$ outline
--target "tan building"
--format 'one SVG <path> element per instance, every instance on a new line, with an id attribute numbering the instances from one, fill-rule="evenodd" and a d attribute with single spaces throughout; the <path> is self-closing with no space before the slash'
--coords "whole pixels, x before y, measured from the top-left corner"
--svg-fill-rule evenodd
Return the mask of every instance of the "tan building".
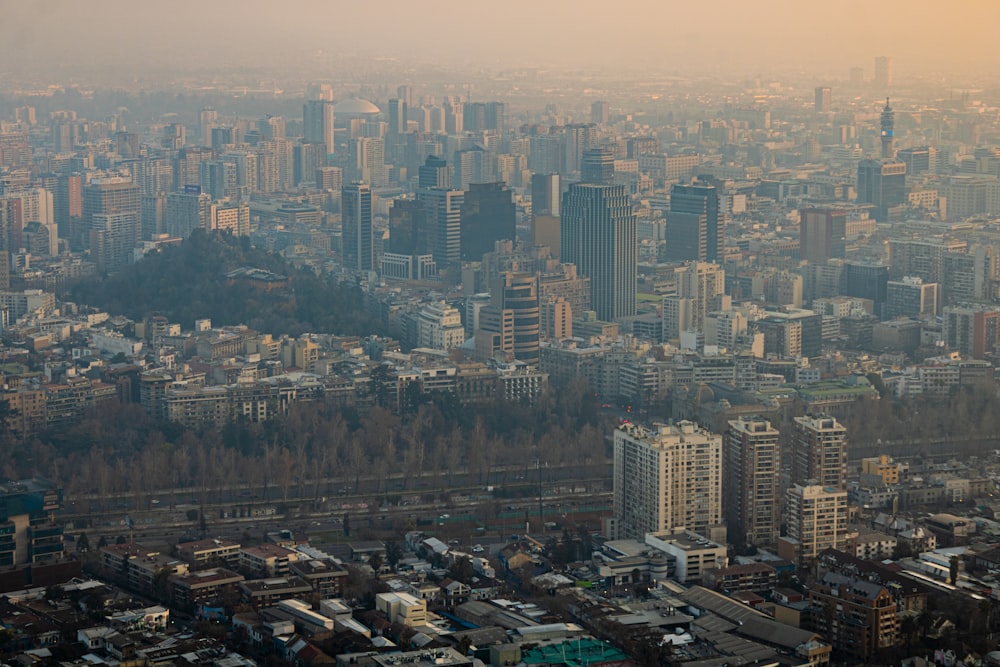
<path id="1" fill-rule="evenodd" d="M 847 491 L 816 485 L 805 486 L 796 484 L 786 492 L 784 517 L 787 523 L 789 543 L 794 540 L 794 554 L 780 554 L 801 565 L 806 565 L 812 558 L 817 558 L 824 549 L 833 548 L 843 552 L 846 548 L 848 535 L 847 526 L 848 514 Z"/>
<path id="2" fill-rule="evenodd" d="M 775 545 L 779 534 L 780 520 L 779 482 L 781 475 L 781 449 L 778 432 L 768 420 L 753 415 L 730 422 L 726 435 L 724 472 L 725 482 L 725 500 L 728 534 L 730 543 L 766 546 Z"/>

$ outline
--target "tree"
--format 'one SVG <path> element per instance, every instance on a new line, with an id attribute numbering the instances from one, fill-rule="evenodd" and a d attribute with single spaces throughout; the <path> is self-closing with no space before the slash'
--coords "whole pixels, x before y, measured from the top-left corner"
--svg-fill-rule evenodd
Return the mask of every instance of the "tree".
<path id="1" fill-rule="evenodd" d="M 381 553 L 373 553 L 368 560 L 368 564 L 372 569 L 374 573 L 374 579 L 377 583 L 380 578 L 380 574 L 383 563 L 383 557 Z"/>
<path id="2" fill-rule="evenodd" d="M 89 539 L 86 532 L 82 532 L 77 539 L 76 545 L 77 551 L 81 553 L 85 553 L 89 551 Z"/>
<path id="3" fill-rule="evenodd" d="M 126 544 L 127 542 L 126 538 L 122 535 L 118 535 L 115 540 L 115 544 L 118 545 Z"/>
<path id="4" fill-rule="evenodd" d="M 102 535 L 99 540 L 98 545 L 97 545 L 99 549 L 102 549 L 108 546 L 108 541 L 106 537 L 107 536 Z"/>
<path id="5" fill-rule="evenodd" d="M 342 523 L 343 533 L 345 537 L 350 537 L 351 528 L 349 515 L 345 513 L 343 516 Z"/>
<path id="6" fill-rule="evenodd" d="M 402 547 L 397 540 L 391 540 L 386 543 L 386 561 L 394 573 L 402 557 L 403 553 Z"/>
<path id="7" fill-rule="evenodd" d="M 949 584 L 954 585 L 957 583 L 960 563 L 959 559 L 957 555 L 952 555 L 949 560 Z"/>
<path id="8" fill-rule="evenodd" d="M 474 575 L 474 571 L 471 561 L 468 556 L 461 556 L 454 562 L 448 572 L 449 576 L 457 581 L 467 584 L 471 581 Z"/>

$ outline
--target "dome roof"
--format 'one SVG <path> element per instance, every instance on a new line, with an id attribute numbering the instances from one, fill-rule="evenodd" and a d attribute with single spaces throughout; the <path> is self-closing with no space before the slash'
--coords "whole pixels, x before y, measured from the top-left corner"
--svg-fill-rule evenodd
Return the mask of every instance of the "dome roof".
<path id="1" fill-rule="evenodd" d="M 376 105 L 369 101 L 361 98 L 348 98 L 334 104 L 334 110 L 336 114 L 357 115 L 379 114 L 381 111 Z"/>

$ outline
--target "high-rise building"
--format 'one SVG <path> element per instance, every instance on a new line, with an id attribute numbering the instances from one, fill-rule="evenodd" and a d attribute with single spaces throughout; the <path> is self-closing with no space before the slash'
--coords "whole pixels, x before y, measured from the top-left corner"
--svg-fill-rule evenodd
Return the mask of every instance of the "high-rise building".
<path id="1" fill-rule="evenodd" d="M 369 271 L 375 269 L 372 209 L 372 195 L 370 186 L 360 183 L 354 183 L 344 187 L 341 198 L 342 216 L 343 264 L 345 268 L 361 271 Z"/>
<path id="2" fill-rule="evenodd" d="M 930 320 L 939 314 L 940 288 L 939 283 L 924 282 L 920 277 L 906 276 L 900 281 L 888 281 L 887 286 L 887 293 L 885 309 L 885 319 L 891 319 L 902 317 Z"/>
<path id="3" fill-rule="evenodd" d="M 385 162 L 385 139 L 369 137 L 359 137 L 350 140 L 348 162 L 345 169 L 345 178 L 353 181 L 369 183 L 373 187 L 381 187 L 388 184 L 388 173 Z"/>
<path id="4" fill-rule="evenodd" d="M 584 150 L 581 160 L 581 181 L 589 183 L 610 185 L 614 183 L 614 174 L 615 170 L 614 159 L 614 153 L 609 147 L 600 147 Z"/>
<path id="5" fill-rule="evenodd" d="M 201 109 L 199 116 L 199 123 L 201 138 L 201 145 L 207 147 L 212 145 L 212 130 L 215 128 L 218 121 L 218 113 L 214 108 L 206 108 Z"/>
<path id="6" fill-rule="evenodd" d="M 800 209 L 800 245 L 799 258 L 812 263 L 821 264 L 832 258 L 844 258 L 846 249 L 846 227 L 847 215 L 844 209 L 811 207 Z"/>
<path id="7" fill-rule="evenodd" d="M 646 534 L 684 529 L 715 538 L 719 536 L 722 517 L 722 437 L 688 421 L 682 421 L 672 425 L 657 425 L 651 430 L 628 422 L 615 431 L 613 447 L 613 508 L 618 537 L 643 540 Z"/>
<path id="8" fill-rule="evenodd" d="M 208 194 L 214 199 L 224 199 L 238 197 L 239 193 L 236 165 L 234 163 L 217 161 L 209 161 L 200 163 L 200 184 L 202 191 Z"/>
<path id="9" fill-rule="evenodd" d="M 866 159 L 860 161 L 858 167 L 857 198 L 859 204 L 873 204 L 872 216 L 878 222 L 890 222 L 890 209 L 906 203 L 906 165 L 900 162 Z"/>
<path id="10" fill-rule="evenodd" d="M 436 155 L 429 155 L 423 164 L 418 168 L 418 188 L 450 188 L 451 184 L 451 179 L 450 170 L 445 159 Z"/>
<path id="11" fill-rule="evenodd" d="M 874 313 L 882 318 L 884 305 L 887 299 L 887 289 L 889 277 L 889 267 L 884 265 L 867 263 L 860 261 L 846 261 L 843 268 L 842 277 L 843 284 L 841 292 L 845 296 L 857 297 L 871 300 L 874 305 Z"/>
<path id="12" fill-rule="evenodd" d="M 439 188 L 421 189 L 418 193 L 418 200 L 421 205 L 421 214 L 427 226 L 433 258 L 439 268 L 444 269 L 458 267 L 461 262 L 461 211 L 465 195 L 464 191 Z"/>
<path id="13" fill-rule="evenodd" d="M 303 106 L 303 138 L 305 142 L 323 144 L 326 148 L 327 155 L 332 155 L 335 151 L 334 108 L 333 100 L 309 100 Z"/>
<path id="14" fill-rule="evenodd" d="M 995 353 L 1000 343 L 1000 308 L 987 305 L 976 305 L 972 306 L 950 306 L 944 308 L 942 337 L 947 350 L 954 350 L 977 359 L 983 359 Z"/>
<path id="15" fill-rule="evenodd" d="M 685 213 L 704 217 L 704 222 L 698 222 L 704 225 L 705 247 L 705 256 L 697 259 L 704 261 L 721 262 L 723 257 L 724 240 L 723 217 L 720 207 L 719 193 L 716 187 L 707 183 L 698 182 L 689 184 L 676 184 L 670 187 L 670 212 Z M 671 242 L 668 236 L 667 242 L 668 248 Z"/>
<path id="16" fill-rule="evenodd" d="M 491 288 L 491 304 L 479 310 L 479 328 L 476 333 L 478 350 L 482 356 L 489 357 L 498 352 L 510 353 L 516 360 L 538 364 L 541 332 L 540 323 L 540 304 L 537 274 L 506 272 L 498 276 Z"/>
<path id="17" fill-rule="evenodd" d="M 133 183 L 129 178 L 119 177 L 109 177 L 107 178 L 95 178 L 83 189 L 82 196 L 83 226 L 87 231 L 87 235 L 92 229 L 104 227 L 103 223 L 95 226 L 94 216 L 100 214 L 130 213 L 134 215 L 136 227 L 138 227 L 141 210 L 141 194 L 139 186 Z"/>
<path id="18" fill-rule="evenodd" d="M 318 169 L 325 168 L 326 160 L 326 144 L 302 142 L 293 146 L 293 183 L 297 185 L 314 180 Z"/>
<path id="19" fill-rule="evenodd" d="M 893 73 L 892 58 L 885 56 L 880 56 L 875 58 L 874 63 L 874 85 L 880 89 L 885 89 L 892 86 L 893 80 Z"/>
<path id="20" fill-rule="evenodd" d="M 637 237 L 637 221 L 624 185 L 585 183 L 572 183 L 563 201 L 560 225 L 560 256 L 563 262 L 576 264 L 579 272 L 591 278 L 591 306 L 602 320 L 610 321 L 634 315 L 636 307 Z"/>
<path id="21" fill-rule="evenodd" d="M 778 431 L 768 420 L 758 417 L 743 417 L 730 422 L 725 436 L 724 475 L 724 501 L 729 541 L 738 545 L 770 546 L 776 544 L 780 529 L 779 491 L 781 472 L 781 450 Z"/>
<path id="22" fill-rule="evenodd" d="M 543 215 L 559 217 L 560 213 L 560 175 L 556 173 L 550 174 L 531 174 L 531 198 L 533 215 Z"/>
<path id="23" fill-rule="evenodd" d="M 168 235 L 186 239 L 195 229 L 209 229 L 211 224 L 211 213 L 212 199 L 210 195 L 201 192 L 199 186 L 189 186 L 185 191 L 166 194 L 166 207 L 165 230 Z"/>
<path id="24" fill-rule="evenodd" d="M 121 270 L 130 262 L 133 249 L 141 244 L 141 227 L 139 210 L 111 213 L 95 213 L 91 219 L 90 246 L 91 255 L 101 272 L 115 272 Z"/>
<path id="25" fill-rule="evenodd" d="M 607 125 L 610 118 L 610 106 L 608 102 L 604 101 L 596 101 L 591 104 L 591 122 L 600 125 Z"/>
<path id="26" fill-rule="evenodd" d="M 792 451 L 792 479 L 794 483 L 815 484 L 840 490 L 847 490 L 847 429 L 834 418 L 826 414 L 799 416 L 794 419 L 795 428 L 791 447 Z"/>
<path id="27" fill-rule="evenodd" d="M 725 294 L 725 271 L 720 265 L 706 262 L 692 262 L 684 266 L 677 268 L 674 273 L 677 287 L 677 293 L 664 298 L 663 319 L 663 335 L 666 340 L 678 338 L 681 332 L 690 331 L 704 331 L 704 321 L 707 313 L 722 310 L 728 310 L 732 302 L 730 297 Z"/>
<path id="28" fill-rule="evenodd" d="M 461 255 L 465 261 L 478 261 L 484 254 L 493 250 L 496 240 L 516 240 L 516 210 L 511 190 L 502 182 L 496 183 L 472 183 L 465 195 L 461 212 Z"/>
<path id="29" fill-rule="evenodd" d="M 396 98 L 388 100 L 387 116 L 388 114 L 388 134 L 393 140 L 397 139 L 407 131 L 407 112 L 408 108 L 405 100 Z"/>
<path id="30" fill-rule="evenodd" d="M 817 113 L 827 112 L 831 110 L 832 100 L 831 87 L 815 87 L 815 95 L 814 108 Z"/>
<path id="31" fill-rule="evenodd" d="M 787 526 L 787 541 L 792 547 L 794 562 L 801 567 L 805 567 L 823 551 L 827 549 L 845 550 L 847 538 L 848 504 L 847 491 L 841 488 L 812 484 L 802 484 L 796 483 L 786 491 L 785 500 L 784 515 Z"/>
<path id="32" fill-rule="evenodd" d="M 929 146 L 923 146 L 921 147 L 906 148 L 897 151 L 896 156 L 898 160 L 906 165 L 906 173 L 912 175 L 924 173 L 937 173 L 938 159 L 937 149 Z"/>

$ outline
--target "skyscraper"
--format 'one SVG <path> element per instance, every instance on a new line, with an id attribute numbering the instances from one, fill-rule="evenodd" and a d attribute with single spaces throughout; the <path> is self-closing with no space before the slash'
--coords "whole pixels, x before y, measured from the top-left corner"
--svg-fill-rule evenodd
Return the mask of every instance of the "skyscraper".
<path id="1" fill-rule="evenodd" d="M 636 306 L 637 236 L 637 222 L 631 207 L 631 201 L 623 185 L 582 182 L 571 184 L 563 202 L 560 226 L 560 257 L 563 262 L 576 264 L 579 272 L 591 278 L 591 305 L 600 319 L 609 321 L 634 315 Z"/>
<path id="2" fill-rule="evenodd" d="M 136 236 L 141 239 L 141 231 L 139 224 L 141 209 L 141 189 L 128 178 L 121 177 L 93 178 L 82 191 L 83 226 L 87 233 L 96 228 L 106 228 L 109 221 L 105 220 L 95 225 L 94 216 L 100 214 L 134 214 L 132 219 L 136 228 Z M 124 224 L 123 219 L 115 219 L 113 226 Z"/>
<path id="3" fill-rule="evenodd" d="M 483 340 L 484 334 L 489 341 L 487 357 L 498 351 L 511 353 L 515 359 L 529 363 L 537 363 L 539 359 L 540 339 L 540 306 L 537 274 L 531 273 L 503 272 L 490 287 L 491 303 L 480 310 L 479 330 L 476 334 L 477 342 Z M 478 347 L 484 349 L 481 341 Z"/>
<path id="4" fill-rule="evenodd" d="M 610 148 L 601 147 L 585 150 L 581 159 L 581 180 L 588 183 L 609 185 L 614 183 L 614 153 Z"/>
<path id="5" fill-rule="evenodd" d="M 670 198 L 670 212 L 693 214 L 704 217 L 704 224 L 705 257 L 691 258 L 712 262 L 721 262 L 723 256 L 724 238 L 723 222 L 720 210 L 719 195 L 717 188 L 711 184 L 699 182 L 688 184 L 676 184 L 671 187 Z M 669 237 L 666 244 L 670 245 Z"/>
<path id="6" fill-rule="evenodd" d="M 354 183 L 344 187 L 341 200 L 342 214 L 343 264 L 345 268 L 362 271 L 367 271 L 375 269 L 372 215 L 372 196 L 370 187 L 362 183 Z"/>
<path id="7" fill-rule="evenodd" d="M 870 159 L 860 160 L 858 167 L 857 198 L 858 203 L 873 205 L 872 217 L 879 222 L 890 222 L 890 209 L 905 203 L 906 199 L 906 164 L 899 162 Z"/>
<path id="8" fill-rule="evenodd" d="M 847 429 L 834 418 L 826 414 L 799 416 L 794 419 L 795 428 L 792 444 L 792 482 L 797 483 L 813 483 L 840 490 L 847 490 Z"/>
<path id="9" fill-rule="evenodd" d="M 531 183 L 532 211 L 533 215 L 545 215 L 559 217 L 560 213 L 560 175 L 556 173 L 550 174 L 532 174 Z"/>
<path id="10" fill-rule="evenodd" d="M 461 248 L 462 258 L 467 261 L 478 261 L 484 254 L 493 250 L 495 242 L 501 240 L 516 240 L 516 210 L 511 190 L 502 182 L 495 183 L 472 183 L 465 195 L 461 212 Z"/>
<path id="11" fill-rule="evenodd" d="M 815 90 L 815 95 L 814 108 L 817 113 L 823 113 L 831 110 L 831 104 L 832 96 L 830 87 L 817 87 Z"/>
<path id="12" fill-rule="evenodd" d="M 465 195 L 464 191 L 439 188 L 421 189 L 418 193 L 418 200 L 421 205 L 421 214 L 427 227 L 433 258 L 439 268 L 444 269 L 458 267 L 461 261 L 461 211 Z"/>
<path id="13" fill-rule="evenodd" d="M 450 171 L 446 160 L 440 156 L 434 155 L 429 155 L 426 159 L 424 164 L 419 167 L 418 172 L 418 188 L 449 188 L 451 185 Z"/>
<path id="14" fill-rule="evenodd" d="M 608 124 L 610 117 L 610 107 L 608 102 L 604 101 L 596 101 L 591 104 L 591 122 L 597 124 L 604 125 Z"/>
<path id="15" fill-rule="evenodd" d="M 796 483 L 786 491 L 784 516 L 787 524 L 788 542 L 794 545 L 794 558 L 797 566 L 807 566 L 809 562 L 826 549 L 846 550 L 847 540 L 848 500 L 846 490 L 834 487 L 819 485 Z"/>
<path id="16" fill-rule="evenodd" d="M 780 527 L 779 504 L 779 484 L 781 469 L 781 455 L 778 430 L 767 420 L 760 417 L 742 417 L 728 423 L 729 427 L 725 436 L 724 485 L 726 515 L 729 540 L 734 545 L 776 545 Z"/>
<path id="17" fill-rule="evenodd" d="M 334 103 L 330 100 L 309 100 L 303 106 L 303 137 L 305 142 L 325 144 L 327 155 L 333 154 L 335 150 L 334 115 Z"/>
<path id="18" fill-rule="evenodd" d="M 843 209 L 813 207 L 800 209 L 800 245 L 799 258 L 814 263 L 823 263 L 832 258 L 844 258 L 846 246 L 846 213 Z"/>
<path id="19" fill-rule="evenodd" d="M 673 425 L 658 425 L 652 430 L 628 422 L 615 431 L 613 447 L 613 509 L 618 529 L 618 537 L 643 540 L 646 533 L 670 531 L 682 528 L 707 536 L 718 529 L 722 515 L 722 437 L 687 420 Z"/>

